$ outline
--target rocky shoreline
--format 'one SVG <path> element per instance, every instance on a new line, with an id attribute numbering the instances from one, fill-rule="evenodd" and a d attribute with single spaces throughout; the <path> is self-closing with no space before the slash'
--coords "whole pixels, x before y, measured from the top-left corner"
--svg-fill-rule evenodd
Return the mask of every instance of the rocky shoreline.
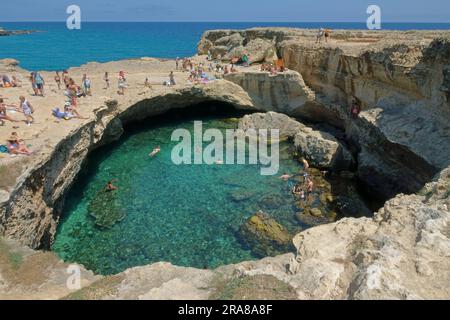
<path id="1" fill-rule="evenodd" d="M 312 299 L 370 299 L 449 298 L 450 278 L 450 190 L 450 147 L 450 101 L 449 86 L 450 45 L 448 32 L 388 32 L 336 31 L 330 44 L 314 44 L 314 32 L 306 30 L 258 28 L 244 31 L 223 30 L 207 32 L 199 43 L 199 53 L 223 57 L 247 50 L 257 63 L 275 55 L 283 58 L 289 71 L 271 76 L 253 67 L 204 85 L 180 85 L 173 88 L 134 88 L 124 97 L 99 96 L 86 102 L 92 111 L 88 120 L 49 131 L 48 127 L 30 134 L 39 153 L 27 159 L 0 159 L 8 174 L 1 172 L 0 229 L 3 235 L 33 248 L 48 248 L 58 223 L 65 194 L 70 187 L 89 151 L 119 137 L 125 124 L 176 108 L 209 101 L 221 101 L 243 110 L 270 112 L 242 121 L 242 126 L 255 126 L 267 123 L 283 127 L 313 164 L 325 168 L 356 164 L 358 177 L 368 185 L 371 191 L 392 199 L 372 218 L 347 219 L 310 229 L 295 236 L 294 243 L 297 253 L 208 270 L 177 267 L 164 263 L 130 269 L 113 277 L 95 277 L 87 271 L 83 290 L 73 293 L 65 288 L 61 273 L 65 264 L 50 265 L 54 272 L 27 283 L 15 274 L 11 262 L 12 253 L 25 251 L 19 244 L 9 239 L 0 254 L 0 297 L 26 297 L 31 291 L 36 298 L 60 298 L 70 294 L 70 298 L 131 299 L 238 297 Z M 132 70 L 145 69 L 149 72 L 167 64 L 167 71 L 171 62 L 142 60 L 88 65 L 70 71 L 80 73 L 122 67 Z M 340 130 L 346 139 L 345 144 L 324 133 L 316 132 L 300 123 L 291 123 L 283 114 L 311 122 L 326 123 Z M 358 119 L 351 119 L 347 107 L 351 99 L 356 99 L 364 107 Z M 48 253 L 27 251 L 22 257 L 25 262 Z M 13 65 L 2 65 L 5 70 L 26 73 Z M 62 289 L 44 285 L 60 281 Z M 263 287 L 280 288 L 270 295 Z M 258 281 L 262 283 L 259 292 L 251 286 Z M 143 76 L 137 70 L 134 81 Z M 49 98 L 47 110 L 55 103 Z M 10 128 L 0 128 L 2 136 Z M 43 270 L 50 268 L 43 262 Z"/>

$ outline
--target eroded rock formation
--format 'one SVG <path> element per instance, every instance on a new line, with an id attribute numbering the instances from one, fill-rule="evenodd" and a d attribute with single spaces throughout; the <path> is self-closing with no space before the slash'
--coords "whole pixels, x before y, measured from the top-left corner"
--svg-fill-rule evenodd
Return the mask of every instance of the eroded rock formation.
<path id="1" fill-rule="evenodd" d="M 353 159 L 350 152 L 330 134 L 312 129 L 293 119 L 283 114 L 271 112 L 265 113 L 256 113 L 244 116 L 240 121 L 238 127 L 243 130 L 254 129 L 278 129 L 281 138 L 286 137 L 290 138 L 294 141 L 294 145 L 305 158 L 314 166 L 320 168 L 331 168 L 343 170 L 347 169 L 352 165 Z"/>
<path id="2" fill-rule="evenodd" d="M 344 130 L 348 140 L 353 143 L 357 152 L 359 177 L 376 192 L 390 198 L 400 192 L 415 193 L 437 173 L 450 163 L 450 147 L 442 150 L 441 146 L 450 144 L 450 116 L 449 83 L 450 45 L 448 32 L 389 32 L 377 33 L 361 31 L 337 31 L 333 34 L 331 43 L 327 45 L 315 45 L 314 30 L 256 28 L 242 31 L 210 31 L 205 33 L 199 45 L 199 53 L 204 53 L 206 48 L 213 51 L 218 40 L 238 34 L 242 46 L 256 38 L 271 42 L 287 67 L 299 73 L 296 77 L 291 73 L 282 73 L 274 77 L 264 73 L 256 77 L 245 74 L 232 75 L 226 78 L 242 86 L 265 110 L 278 111 L 314 122 L 324 122 Z M 352 98 L 364 109 L 357 120 L 351 119 L 349 109 Z M 278 80 L 284 78 L 283 86 L 278 84 Z M 228 50 L 236 45 L 229 43 Z M 264 77 L 272 79 L 264 82 Z"/>
<path id="3" fill-rule="evenodd" d="M 0 248 L 0 298 L 24 298 L 159 299 L 204 299 L 212 297 L 318 299 L 384 299 L 433 298 L 448 299 L 450 295 L 450 211 L 450 151 L 449 34 L 444 32 L 377 32 L 335 31 L 329 45 L 314 45 L 314 31 L 281 29 L 254 29 L 243 31 L 212 31 L 205 34 L 199 46 L 199 53 L 215 52 L 227 58 L 255 47 L 258 62 L 273 57 L 260 50 L 267 45 L 267 52 L 275 51 L 291 71 L 272 77 L 255 69 L 208 84 L 155 92 L 142 90 L 115 103 L 101 97 L 93 106 L 93 117 L 53 139 L 44 140 L 37 156 L 23 161 L 7 163 L 8 175 L 1 171 L 0 214 L 0 232 L 34 248 L 48 247 L 55 233 L 64 197 L 90 150 L 118 138 L 123 133 L 122 124 L 165 112 L 169 109 L 207 101 L 223 101 L 245 110 L 282 112 L 290 116 L 314 122 L 324 122 L 342 130 L 356 156 L 359 177 L 377 192 L 389 197 L 401 192 L 414 193 L 421 189 L 420 193 L 408 195 L 401 194 L 392 199 L 372 218 L 346 218 L 335 223 L 311 228 L 294 237 L 295 253 L 208 270 L 178 267 L 163 263 L 130 269 L 112 277 L 94 277 L 91 273 L 83 271 L 83 290 L 70 292 L 65 285 L 67 277 L 62 277 L 68 266 L 57 260 L 53 254 L 33 251 L 12 241 Z M 21 277 L 37 260 L 45 271 L 30 280 Z M 357 120 L 349 117 L 348 106 L 353 98 L 364 108 Z M 278 125 L 291 133 L 290 124 L 297 121 L 285 119 Z M 307 139 L 318 132 L 306 131 L 302 139 Z M 331 145 L 338 146 L 338 141 L 326 138 Z M 440 171 L 433 182 L 421 187 Z M 13 69 L 16 65 L 8 65 L 5 70 Z"/>

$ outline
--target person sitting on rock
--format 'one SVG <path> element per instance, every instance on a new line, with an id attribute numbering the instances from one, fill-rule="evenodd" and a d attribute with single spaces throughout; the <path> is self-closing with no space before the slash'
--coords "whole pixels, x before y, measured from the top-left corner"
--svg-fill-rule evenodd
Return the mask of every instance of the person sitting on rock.
<path id="1" fill-rule="evenodd" d="M 354 98 L 352 101 L 350 112 L 353 119 L 357 119 L 361 111 L 361 107 L 359 105 Z"/>
<path id="2" fill-rule="evenodd" d="M 19 138 L 19 137 L 16 132 L 13 132 L 9 138 L 7 139 L 8 145 L 8 150 L 10 154 L 16 154 L 14 155 L 21 154 L 29 155 L 32 153 L 27 147 L 23 139 Z"/>
<path id="3" fill-rule="evenodd" d="M 300 196 L 302 194 L 303 190 L 302 186 L 301 185 L 297 183 L 292 190 L 292 194 L 296 196 Z"/>
<path id="4" fill-rule="evenodd" d="M 2 98 L 0 98 L 0 124 L 2 125 L 4 124 L 4 120 L 7 120 L 13 122 L 19 122 L 19 120 L 16 120 L 12 118 L 7 115 L 7 108 L 6 110 L 7 105 L 4 103 L 4 99 Z"/>
<path id="5" fill-rule="evenodd" d="M 70 102 L 66 102 L 64 107 L 65 113 L 68 118 L 89 119 L 86 117 L 84 117 L 80 115 L 75 106 L 73 106 Z"/>

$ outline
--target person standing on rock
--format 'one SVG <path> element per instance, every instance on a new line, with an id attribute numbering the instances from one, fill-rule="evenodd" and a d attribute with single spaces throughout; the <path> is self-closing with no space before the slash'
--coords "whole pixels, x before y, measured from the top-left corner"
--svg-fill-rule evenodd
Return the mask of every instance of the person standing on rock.
<path id="1" fill-rule="evenodd" d="M 57 85 L 59 91 L 60 89 L 61 91 L 61 78 L 59 72 L 60 71 L 56 71 L 56 73 L 54 79 Z"/>
<path id="2" fill-rule="evenodd" d="M 109 77 L 109 73 L 107 72 L 105 72 L 103 80 L 105 81 L 105 89 L 109 89 L 110 87 Z"/>
<path id="3" fill-rule="evenodd" d="M 29 79 L 31 83 L 33 91 L 35 96 L 37 96 L 39 92 L 36 84 L 35 77 L 35 72 L 31 72 L 30 75 Z"/>
<path id="4" fill-rule="evenodd" d="M 92 95 L 91 88 L 91 81 L 87 76 L 86 74 L 83 74 L 82 83 L 83 93 L 85 97 L 87 95 L 90 96 Z"/>
<path id="5" fill-rule="evenodd" d="M 304 158 L 301 158 L 301 160 L 303 164 L 304 169 L 304 173 L 308 174 L 306 173 L 308 173 L 309 165 L 308 161 Z"/>
<path id="6" fill-rule="evenodd" d="M 25 115 L 26 120 L 25 121 L 28 126 L 30 126 L 34 121 L 34 119 L 32 115 L 34 113 L 34 109 L 32 105 L 26 100 L 24 96 L 20 96 L 19 100 L 20 102 L 20 107 L 16 109 Z"/>
<path id="7" fill-rule="evenodd" d="M 306 181 L 306 186 L 308 194 L 312 194 L 312 193 L 314 189 L 314 183 L 311 178 L 308 177 Z"/>
<path id="8" fill-rule="evenodd" d="M 44 90 L 45 82 L 43 78 L 39 72 L 35 72 L 34 75 L 34 79 L 38 94 L 39 93 L 43 98 L 44 94 Z"/>
<path id="9" fill-rule="evenodd" d="M 330 35 L 331 34 L 331 30 L 329 29 L 325 29 L 324 33 L 325 43 L 327 43 Z"/>
<path id="10" fill-rule="evenodd" d="M 174 73 L 175 72 L 171 71 L 169 76 L 169 80 L 170 86 L 175 86 L 176 84 L 174 77 Z"/>
<path id="11" fill-rule="evenodd" d="M 124 71 L 120 71 L 119 73 L 118 82 L 118 93 L 119 95 L 123 95 L 125 94 L 126 82 Z"/>
<path id="12" fill-rule="evenodd" d="M 316 43 L 320 43 L 322 38 L 324 35 L 324 29 L 322 28 L 320 28 L 316 36 Z"/>

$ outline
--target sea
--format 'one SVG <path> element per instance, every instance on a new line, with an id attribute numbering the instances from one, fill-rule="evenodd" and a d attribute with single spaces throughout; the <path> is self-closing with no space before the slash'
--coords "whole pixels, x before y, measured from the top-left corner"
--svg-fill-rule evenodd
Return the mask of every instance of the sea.
<path id="1" fill-rule="evenodd" d="M 312 23 L 240 22 L 145 22 L 139 23 L 131 22 L 127 23 L 107 22 L 83 22 L 80 30 L 69 30 L 64 22 L 0 22 L 0 27 L 9 30 L 36 30 L 40 32 L 24 35 L 0 37 L 0 58 L 13 58 L 19 60 L 22 67 L 28 70 L 43 70 L 50 71 L 61 70 L 82 65 L 89 62 L 105 62 L 124 59 L 138 58 L 145 56 L 160 58 L 172 58 L 190 56 L 195 54 L 198 41 L 206 30 L 219 29 L 244 29 L 256 27 L 285 27 L 317 29 L 321 27 L 326 27 L 334 29 L 366 29 L 366 23 L 326 23 L 322 22 Z M 384 30 L 419 30 L 450 29 L 450 23 L 386 23 L 382 26 Z"/>

